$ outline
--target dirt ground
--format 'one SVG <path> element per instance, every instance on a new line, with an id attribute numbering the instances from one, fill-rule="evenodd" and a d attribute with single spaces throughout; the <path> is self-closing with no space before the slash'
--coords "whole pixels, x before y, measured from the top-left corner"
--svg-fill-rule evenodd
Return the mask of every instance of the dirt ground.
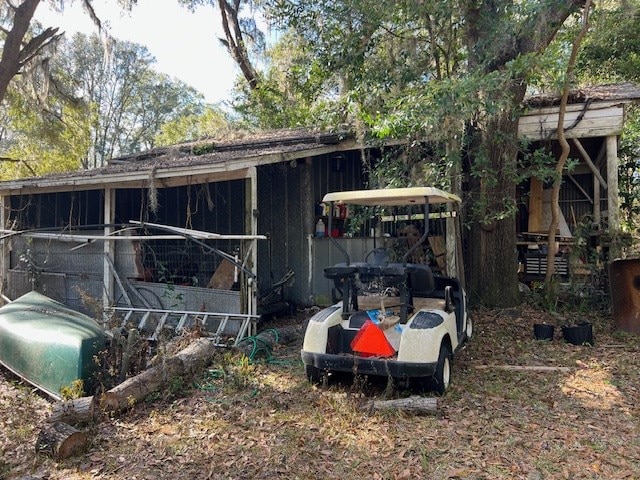
<path id="1" fill-rule="evenodd" d="M 533 323 L 559 321 L 531 307 L 516 309 L 474 312 L 475 334 L 472 342 L 457 355 L 453 370 L 453 384 L 435 416 L 410 416 L 397 411 L 381 412 L 365 408 L 371 398 L 407 396 L 412 392 L 387 389 L 348 378 L 315 388 L 306 382 L 299 356 L 303 330 L 295 344 L 276 348 L 270 361 L 252 365 L 236 356 L 224 354 L 197 379 L 173 382 L 165 392 L 154 394 L 129 411 L 86 428 L 91 440 L 86 453 L 58 462 L 34 452 L 35 441 L 52 405 L 4 370 L 0 370 L 0 479 L 273 479 L 412 479 L 640 479 L 640 337 L 616 331 L 610 318 L 594 313 L 575 314 L 569 321 L 592 321 L 596 346 L 575 346 L 564 342 L 558 329 L 552 343 L 533 340 Z M 504 370 L 498 366 L 568 366 L 568 370 Z"/>

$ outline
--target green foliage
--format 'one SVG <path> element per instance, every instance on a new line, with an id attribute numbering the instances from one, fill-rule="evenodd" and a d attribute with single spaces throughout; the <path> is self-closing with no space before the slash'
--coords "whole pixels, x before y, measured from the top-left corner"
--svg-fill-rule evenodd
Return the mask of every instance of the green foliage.
<path id="1" fill-rule="evenodd" d="M 589 83 L 603 83 L 640 80 L 640 37 L 638 33 L 640 29 L 640 2 L 633 0 L 622 2 L 608 0 L 598 4 L 591 18 L 592 30 L 585 39 L 582 53 L 578 61 L 577 68 L 581 79 Z"/>
<path id="2" fill-rule="evenodd" d="M 621 205 L 621 222 L 623 230 L 629 232 L 636 232 L 640 224 L 640 108 L 636 105 L 628 106 L 624 130 L 620 143 L 618 154 L 620 162 L 619 171 L 619 186 Z"/>
<path id="3" fill-rule="evenodd" d="M 14 160 L 0 163 L 0 178 L 4 180 L 74 170 L 81 166 L 90 144 L 90 112 L 82 102 L 70 102 L 60 97 L 51 97 L 46 108 L 39 107 L 38 102 L 15 90 L 10 90 L 5 100 L 5 106 L 7 114 L 7 140 L 1 145 L 1 155 Z"/>
<path id="4" fill-rule="evenodd" d="M 210 106 L 205 106 L 202 112 L 194 113 L 187 112 L 178 117 L 163 123 L 154 140 L 155 146 L 169 145 L 206 138 L 219 137 L 229 131 L 229 121 L 226 114 L 220 110 Z"/>
<path id="5" fill-rule="evenodd" d="M 369 188 L 401 187 L 419 185 L 428 185 L 446 189 L 451 189 L 451 181 L 450 170 L 453 164 L 439 144 L 424 143 L 407 146 L 400 146 L 383 150 L 382 154 L 374 169 L 369 176 Z"/>
<path id="6" fill-rule="evenodd" d="M 60 392 L 63 400 L 67 400 L 80 398 L 84 396 L 84 383 L 82 379 L 77 379 L 72 382 L 71 385 L 61 387 Z"/>
<path id="7" fill-rule="evenodd" d="M 316 127 L 334 126 L 346 121 L 344 103 L 338 98 L 334 98 L 335 83 L 327 75 L 317 60 L 313 58 L 313 54 L 308 41 L 291 31 L 282 34 L 279 41 L 265 53 L 268 66 L 260 76 L 257 89 L 251 89 L 241 78 L 236 85 L 236 95 L 232 103 L 233 107 L 240 115 L 244 123 L 251 127 L 267 128 Z"/>

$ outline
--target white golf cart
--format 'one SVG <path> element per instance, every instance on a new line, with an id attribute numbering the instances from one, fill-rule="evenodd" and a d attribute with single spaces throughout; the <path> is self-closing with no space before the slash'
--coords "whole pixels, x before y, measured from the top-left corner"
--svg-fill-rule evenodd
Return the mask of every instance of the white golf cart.
<path id="1" fill-rule="evenodd" d="M 322 381 L 324 375 L 335 372 L 348 372 L 358 375 L 391 377 L 399 383 L 405 383 L 422 390 L 432 390 L 442 395 L 449 388 L 453 354 L 472 336 L 472 323 L 467 312 L 465 292 L 458 278 L 434 272 L 429 265 L 408 262 L 426 247 L 429 236 L 430 205 L 437 205 L 440 213 L 448 203 L 446 215 L 453 217 L 453 208 L 460 203 L 459 197 L 435 188 L 427 187 L 417 187 L 328 193 L 323 200 L 332 213 L 335 204 L 357 205 L 397 211 L 401 207 L 420 205 L 424 232 L 412 242 L 406 242 L 406 253 L 400 256 L 383 247 L 375 248 L 361 262 L 352 262 L 344 248 L 332 237 L 332 242 L 345 258 L 344 262 L 325 268 L 324 276 L 333 281 L 335 304 L 315 314 L 308 322 L 301 354 L 308 379 L 316 383 Z M 456 225 L 454 239 L 459 239 L 458 221 L 450 221 L 449 225 Z M 329 217 L 329 232 L 333 231 Z M 460 242 L 448 242 L 459 246 Z"/>

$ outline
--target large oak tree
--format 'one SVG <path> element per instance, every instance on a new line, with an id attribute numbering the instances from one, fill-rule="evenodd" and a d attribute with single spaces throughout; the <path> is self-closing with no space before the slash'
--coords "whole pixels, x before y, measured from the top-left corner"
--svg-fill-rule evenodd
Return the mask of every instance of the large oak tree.
<path id="1" fill-rule="evenodd" d="M 404 135 L 412 139 L 427 137 L 446 145 L 441 160 L 449 161 L 451 178 L 462 168 L 464 182 L 465 222 L 469 228 L 466 240 L 468 288 L 474 299 L 490 306 L 510 306 L 518 303 L 515 213 L 518 143 L 517 130 L 520 107 L 537 60 L 572 13 L 580 12 L 583 0 L 530 0 L 515 2 L 509 0 L 403 1 L 382 3 L 369 0 L 275 0 L 269 4 L 280 17 L 281 24 L 293 29 L 315 47 L 315 57 L 328 74 L 340 77 L 341 96 L 350 100 L 353 111 L 379 136 Z M 450 181 L 451 187 L 456 191 L 458 181 Z M 424 177 L 408 181 L 424 181 Z"/>

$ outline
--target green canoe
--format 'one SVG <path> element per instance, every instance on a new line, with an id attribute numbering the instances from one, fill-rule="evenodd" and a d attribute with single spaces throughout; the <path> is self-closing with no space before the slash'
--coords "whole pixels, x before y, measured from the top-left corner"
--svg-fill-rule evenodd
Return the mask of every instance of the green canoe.
<path id="1" fill-rule="evenodd" d="M 96 369 L 95 355 L 105 347 L 105 334 L 97 322 L 85 315 L 70 309 L 62 304 L 39 293 L 33 291 L 0 308 L 0 363 L 27 381 L 56 399 L 60 399 L 62 387 L 70 387 L 74 381 L 80 379 L 87 383 Z"/>

